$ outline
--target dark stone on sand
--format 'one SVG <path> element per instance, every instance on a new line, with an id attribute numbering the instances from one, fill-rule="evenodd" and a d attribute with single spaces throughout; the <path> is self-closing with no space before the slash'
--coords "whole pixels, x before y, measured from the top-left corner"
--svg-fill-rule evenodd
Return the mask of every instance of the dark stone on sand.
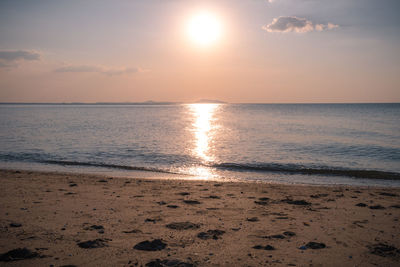
<path id="1" fill-rule="evenodd" d="M 102 183 L 107 183 L 108 181 L 103 179 L 102 180 L 98 180 L 97 182 Z"/>
<path id="2" fill-rule="evenodd" d="M 392 257 L 400 254 L 400 250 L 393 246 L 388 245 L 386 244 L 381 243 L 370 246 L 369 245 L 370 253 L 373 254 L 383 257 Z"/>
<path id="3" fill-rule="evenodd" d="M 222 184 L 214 184 L 215 188 L 216 187 L 222 186 Z"/>
<path id="4" fill-rule="evenodd" d="M 156 223 L 157 222 L 162 220 L 159 218 L 150 219 L 152 218 L 147 218 L 146 217 L 145 222 L 149 222 Z"/>
<path id="5" fill-rule="evenodd" d="M 163 201 L 156 202 L 160 205 L 166 205 L 167 203 Z"/>
<path id="6" fill-rule="evenodd" d="M 127 231 L 123 231 L 123 233 L 142 233 L 142 231 L 137 229 L 132 229 L 134 230 Z"/>
<path id="7" fill-rule="evenodd" d="M 326 247 L 327 246 L 323 243 L 314 242 L 310 242 L 306 244 L 305 247 L 311 249 L 321 249 Z"/>
<path id="8" fill-rule="evenodd" d="M 296 200 L 286 199 L 281 201 L 283 202 L 294 205 L 302 205 L 306 206 L 311 205 L 311 203 L 304 200 Z"/>
<path id="9" fill-rule="evenodd" d="M 90 240 L 78 243 L 78 246 L 82 248 L 89 249 L 96 248 L 100 248 L 108 246 L 106 243 L 106 240 L 100 239 L 96 239 L 94 240 Z"/>
<path id="10" fill-rule="evenodd" d="M 162 250 L 168 245 L 164 243 L 163 243 L 161 239 L 156 239 L 152 241 L 143 241 L 135 245 L 133 248 L 137 250 L 150 251 L 157 251 Z"/>
<path id="11" fill-rule="evenodd" d="M 386 196 L 395 197 L 399 196 L 397 194 L 385 192 L 382 192 L 378 195 Z"/>
<path id="12" fill-rule="evenodd" d="M 210 195 L 209 198 L 214 199 L 220 199 L 220 197 L 215 195 Z"/>
<path id="13" fill-rule="evenodd" d="M 273 212 L 269 214 L 271 214 L 272 215 L 281 216 L 285 216 L 289 215 L 282 212 Z M 267 213 L 266 215 L 268 215 Z"/>
<path id="14" fill-rule="evenodd" d="M 181 260 L 168 260 L 170 259 L 163 260 L 157 259 L 146 263 L 146 265 L 144 266 L 151 267 L 193 267 L 194 265 L 190 263 L 179 261 Z"/>
<path id="15" fill-rule="evenodd" d="M 251 218 L 247 218 L 247 221 L 251 222 L 255 222 L 259 221 L 258 217 L 253 217 Z"/>
<path id="16" fill-rule="evenodd" d="M 374 205 L 376 206 L 371 206 L 368 208 L 373 209 L 385 209 L 383 206 L 379 205 Z"/>
<path id="17" fill-rule="evenodd" d="M 308 207 L 310 208 L 307 208 L 307 210 L 315 212 L 318 210 Z"/>
<path id="18" fill-rule="evenodd" d="M 73 195 L 77 193 L 72 192 L 68 192 L 63 195 Z"/>
<path id="19" fill-rule="evenodd" d="M 317 198 L 326 197 L 329 195 L 327 194 L 316 194 L 314 195 L 310 195 L 311 198 Z"/>
<path id="20" fill-rule="evenodd" d="M 268 202 L 266 201 L 254 201 L 255 204 L 262 205 L 268 205 Z"/>
<path id="21" fill-rule="evenodd" d="M 201 226 L 199 224 L 195 224 L 190 222 L 173 222 L 171 223 L 166 225 L 166 227 L 171 229 L 178 230 L 186 230 L 193 229 L 197 229 Z"/>
<path id="22" fill-rule="evenodd" d="M 293 232 L 289 231 L 285 231 L 283 234 L 283 235 L 291 237 L 291 236 L 295 236 L 296 234 Z"/>
<path id="23" fill-rule="evenodd" d="M 39 257 L 39 254 L 37 252 L 33 252 L 30 250 L 26 248 L 18 248 L 9 251 L 3 254 L 0 254 L 0 261 L 8 262 L 11 261 L 21 260 L 34 258 Z"/>
<path id="24" fill-rule="evenodd" d="M 184 203 L 192 205 L 199 204 L 200 204 L 202 203 L 196 200 L 183 200 Z"/>
<path id="25" fill-rule="evenodd" d="M 188 192 L 181 192 L 176 194 L 179 194 L 177 195 L 186 196 L 191 194 Z"/>
<path id="26" fill-rule="evenodd" d="M 78 185 L 76 183 L 72 183 L 68 185 L 71 187 L 76 187 Z"/>
<path id="27" fill-rule="evenodd" d="M 196 236 L 199 238 L 204 240 L 208 239 L 212 239 L 216 240 L 220 238 L 220 236 L 224 234 L 225 232 L 226 231 L 215 229 L 217 230 L 209 230 L 206 232 L 201 232 Z"/>
<path id="28" fill-rule="evenodd" d="M 271 198 L 265 197 L 263 197 L 258 199 L 261 201 L 267 201 Z"/>
<path id="29" fill-rule="evenodd" d="M 18 228 L 16 227 L 21 227 L 22 225 L 23 224 L 12 222 L 14 223 L 10 223 L 9 226 L 11 227 Z"/>
<path id="30" fill-rule="evenodd" d="M 354 206 L 363 207 L 367 207 L 368 205 L 364 203 L 359 203 Z"/>
<path id="31" fill-rule="evenodd" d="M 172 208 L 175 209 L 179 207 L 180 206 L 174 205 L 167 205 L 168 208 Z"/>
<path id="32" fill-rule="evenodd" d="M 104 230 L 104 227 L 101 225 L 92 225 L 89 227 L 85 227 L 84 230 Z"/>
<path id="33" fill-rule="evenodd" d="M 269 245 L 264 246 L 260 245 L 255 245 L 257 246 L 252 247 L 253 249 L 266 250 L 275 250 L 275 248 L 273 246 Z"/>
<path id="34" fill-rule="evenodd" d="M 389 206 L 392 208 L 400 208 L 400 205 L 391 205 L 393 206 Z"/>

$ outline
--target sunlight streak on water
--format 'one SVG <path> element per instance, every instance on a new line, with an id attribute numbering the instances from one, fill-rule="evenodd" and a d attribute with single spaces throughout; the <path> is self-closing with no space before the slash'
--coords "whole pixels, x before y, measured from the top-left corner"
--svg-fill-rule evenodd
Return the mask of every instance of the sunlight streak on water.
<path id="1" fill-rule="evenodd" d="M 193 126 L 192 124 L 195 137 L 196 146 L 194 150 L 195 155 L 200 158 L 205 162 L 210 162 L 215 160 L 215 156 L 210 153 L 210 144 L 213 138 L 213 130 L 215 129 L 214 120 L 214 114 L 219 105 L 217 104 L 190 104 L 189 107 L 192 112 L 195 119 Z"/>
<path id="2" fill-rule="evenodd" d="M 205 164 L 214 162 L 216 160 L 215 156 L 212 152 L 210 145 L 212 143 L 215 133 L 217 127 L 215 122 L 216 120 L 215 113 L 221 104 L 188 104 L 190 111 L 193 115 L 194 120 L 191 131 L 193 131 L 194 135 L 195 146 L 191 152 Z M 197 175 L 201 177 L 216 177 L 216 174 L 212 173 L 211 169 L 207 167 L 198 166 L 189 168 L 189 172 L 194 175 Z"/>

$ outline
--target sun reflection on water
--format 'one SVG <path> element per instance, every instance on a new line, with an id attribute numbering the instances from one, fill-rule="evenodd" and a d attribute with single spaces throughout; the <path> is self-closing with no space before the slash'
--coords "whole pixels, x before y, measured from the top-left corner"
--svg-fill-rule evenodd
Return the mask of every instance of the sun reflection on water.
<path id="1" fill-rule="evenodd" d="M 195 147 L 194 147 L 192 152 L 194 156 L 195 156 L 201 160 L 203 165 L 210 164 L 216 160 L 215 156 L 212 152 L 211 144 L 213 140 L 217 126 L 216 127 L 215 120 L 216 122 L 215 113 L 221 104 L 189 104 L 188 106 L 193 116 L 194 121 L 192 125 L 192 130 L 194 134 Z M 190 167 L 189 172 L 192 174 L 200 177 L 204 179 L 213 178 L 219 177 L 213 173 L 209 167 L 201 166 Z"/>

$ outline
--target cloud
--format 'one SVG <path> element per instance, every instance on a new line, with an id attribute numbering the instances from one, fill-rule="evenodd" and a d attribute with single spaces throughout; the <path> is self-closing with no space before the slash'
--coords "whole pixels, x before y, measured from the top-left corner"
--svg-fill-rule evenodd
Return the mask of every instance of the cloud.
<path id="1" fill-rule="evenodd" d="M 115 75 L 130 74 L 140 72 L 144 71 L 140 68 L 135 68 L 137 67 L 129 68 L 126 67 L 122 68 L 106 68 L 101 66 L 89 65 L 67 65 L 69 66 L 65 66 L 55 69 L 55 72 L 66 73 L 99 73 L 109 75 Z"/>
<path id="2" fill-rule="evenodd" d="M 0 50 L 0 68 L 4 68 L 17 67 L 20 62 L 25 61 L 31 61 L 40 60 L 40 55 L 38 52 L 25 50 Z"/>
<path id="3" fill-rule="evenodd" d="M 293 16 L 281 16 L 273 19 L 272 23 L 263 26 L 262 28 L 268 32 L 291 32 L 304 33 L 314 31 L 321 31 L 334 29 L 340 26 L 330 23 L 326 24 L 316 24 L 304 18 L 300 18 Z"/>
<path id="4" fill-rule="evenodd" d="M 40 54 L 36 52 L 23 50 L 2 50 L 4 51 L 0 51 L 0 59 L 6 61 L 29 60 L 39 60 L 40 58 Z"/>

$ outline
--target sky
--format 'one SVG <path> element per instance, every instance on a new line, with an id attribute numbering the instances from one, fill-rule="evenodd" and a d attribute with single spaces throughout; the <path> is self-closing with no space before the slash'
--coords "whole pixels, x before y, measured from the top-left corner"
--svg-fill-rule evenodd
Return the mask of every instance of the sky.
<path id="1" fill-rule="evenodd" d="M 212 1 L 172 0 L 102 0 L 28 1 L 0 0 L 0 102 L 138 102 L 151 100 L 156 101 L 191 102 L 201 99 L 216 99 L 233 103 L 315 103 L 400 102 L 400 0 L 216 0 Z M 195 17 L 202 13 L 211 14 L 218 23 L 219 35 L 208 45 L 199 44 L 191 36 L 199 33 L 188 26 Z M 207 31 L 211 31 L 217 27 L 212 25 Z"/>

